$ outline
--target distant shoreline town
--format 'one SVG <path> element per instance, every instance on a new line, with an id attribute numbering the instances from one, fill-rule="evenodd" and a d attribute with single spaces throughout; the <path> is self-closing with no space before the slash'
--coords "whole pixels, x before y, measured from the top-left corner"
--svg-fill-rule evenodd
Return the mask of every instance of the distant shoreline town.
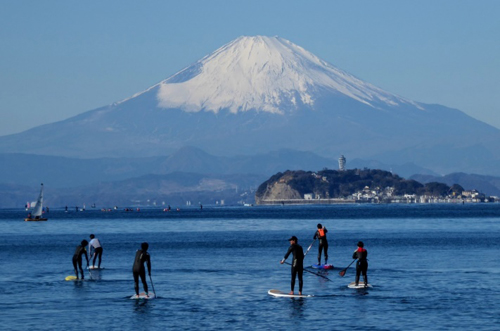
<path id="1" fill-rule="evenodd" d="M 257 205 L 324 204 L 378 203 L 384 204 L 397 203 L 405 204 L 426 203 L 452 203 L 456 204 L 475 203 L 500 203 L 499 196 L 488 196 L 474 189 L 468 190 L 457 184 L 450 186 L 443 183 L 434 182 L 423 184 L 417 181 L 404 179 L 388 171 L 368 169 L 358 169 L 346 170 L 342 169 L 337 171 L 325 169 L 319 172 L 303 171 L 288 171 L 276 174 L 260 185 L 256 192 L 255 199 Z"/>
<path id="2" fill-rule="evenodd" d="M 454 196 L 442 197 L 431 196 L 425 195 L 421 196 L 415 195 L 393 196 L 385 196 L 376 191 L 372 191 L 368 189 L 345 198 L 338 198 L 326 199 L 319 196 L 313 197 L 313 194 L 305 194 L 303 199 L 262 199 L 256 204 L 263 205 L 288 205 L 331 204 L 345 204 L 364 203 L 387 204 L 395 203 L 402 204 L 416 204 L 449 203 L 455 204 L 476 203 L 500 203 L 500 197 L 494 196 L 485 197 L 487 196 L 474 190 L 468 191 L 464 191 L 461 197 Z"/>

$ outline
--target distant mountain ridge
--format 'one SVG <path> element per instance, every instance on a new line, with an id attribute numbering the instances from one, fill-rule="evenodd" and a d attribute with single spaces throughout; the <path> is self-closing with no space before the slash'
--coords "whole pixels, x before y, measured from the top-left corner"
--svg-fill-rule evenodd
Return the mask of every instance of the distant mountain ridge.
<path id="1" fill-rule="evenodd" d="M 80 159 L 52 156 L 44 156 L 20 154 L 0 154 L 0 183 L 6 183 L 20 185 L 38 185 L 42 181 L 49 187 L 58 188 L 71 187 L 124 180 L 151 174 L 164 175 L 176 172 L 186 172 L 200 174 L 224 175 L 223 174 L 244 176 L 249 174 L 259 176 L 263 179 L 275 172 L 290 169 L 315 169 L 335 166 L 335 161 L 320 157 L 312 153 L 287 150 L 274 151 L 269 153 L 250 156 L 223 157 L 211 155 L 195 147 L 185 147 L 170 155 L 165 156 L 138 158 L 118 158 Z"/>
<path id="2" fill-rule="evenodd" d="M 214 156 L 194 147 L 185 147 L 171 155 L 160 157 L 136 158 L 75 159 L 51 156 L 42 156 L 19 154 L 0 154 L 0 208 L 19 207 L 32 200 L 39 187 L 40 181 L 45 183 L 47 201 L 51 206 L 78 205 L 95 203 L 99 206 L 148 204 L 147 200 L 155 199 L 159 201 L 167 200 L 171 204 L 183 204 L 189 200 L 198 200 L 207 203 L 222 199 L 228 204 L 240 202 L 253 203 L 253 195 L 248 194 L 273 174 L 290 170 L 323 171 L 336 168 L 336 161 L 319 157 L 315 154 L 284 150 L 253 156 L 222 157 Z M 500 195 L 500 177 L 485 176 L 469 174 L 452 174 L 448 176 L 434 176 L 429 171 L 410 164 L 400 166 L 383 164 L 375 161 L 355 160 L 348 162 L 348 169 L 384 169 L 392 173 L 401 175 L 401 171 L 419 171 L 428 175 L 417 175 L 410 178 L 423 183 L 434 182 L 441 182 L 448 185 L 459 184 L 466 189 L 476 189 L 488 195 Z M 254 175 L 247 172 L 255 169 L 260 169 Z"/>
<path id="3" fill-rule="evenodd" d="M 224 204 L 231 205 L 246 203 L 253 203 L 254 199 L 253 192 L 263 179 L 257 175 L 207 175 L 182 172 L 175 172 L 170 174 L 158 175 L 147 175 L 110 182 L 93 183 L 88 185 L 65 188 L 60 188 L 44 185 L 44 205 L 53 208 L 62 208 L 66 206 L 72 209 L 76 207 L 82 208 L 86 205 L 89 210 L 94 203 L 97 208 L 112 208 L 117 205 L 120 209 L 136 206 L 147 207 L 158 207 L 170 205 L 174 207 L 183 207 L 189 202 L 196 206 L 200 203 L 210 205 Z M 0 208 L 21 208 L 28 202 L 32 201 L 36 198 L 38 189 L 24 185 L 0 183 Z"/>
<path id="4" fill-rule="evenodd" d="M 440 182 L 449 185 L 457 184 L 461 185 L 464 189 L 469 190 L 477 190 L 488 195 L 500 197 L 500 177 L 488 176 L 474 174 L 458 173 L 454 173 L 443 176 L 417 175 L 412 176 L 410 178 L 418 181 L 422 183 L 436 182 Z"/>
<path id="5" fill-rule="evenodd" d="M 500 175 L 500 150 L 496 147 L 500 138 L 500 130 L 474 119 L 455 109 L 415 102 L 392 94 L 363 81 L 339 69 L 289 41 L 278 37 L 255 36 L 238 38 L 169 78 L 125 100 L 81 114 L 63 121 L 37 127 L 19 134 L 0 137 L 0 153 L 20 153 L 93 159 L 97 158 L 154 157 L 171 154 L 186 146 L 195 146 L 210 154 L 231 157 L 238 155 L 250 156 L 284 149 L 316 153 L 321 157 L 335 159 L 343 153 L 349 159 L 365 159 L 376 160 L 385 164 L 411 164 L 441 174 L 461 171 L 481 174 Z M 257 167 L 249 172 L 256 173 Z"/>

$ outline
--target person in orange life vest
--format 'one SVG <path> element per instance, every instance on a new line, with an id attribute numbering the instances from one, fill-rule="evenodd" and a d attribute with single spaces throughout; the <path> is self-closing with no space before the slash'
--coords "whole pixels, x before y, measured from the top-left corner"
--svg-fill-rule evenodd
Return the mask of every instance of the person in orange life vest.
<path id="1" fill-rule="evenodd" d="M 317 224 L 317 230 L 313 238 L 314 239 L 319 239 L 318 256 L 318 265 L 321 265 L 321 260 L 322 250 L 324 251 L 325 263 L 326 264 L 327 264 L 328 258 L 328 242 L 326 237 L 327 229 L 321 224 Z"/>
<path id="2" fill-rule="evenodd" d="M 356 266 L 356 272 L 355 285 L 357 286 L 359 283 L 359 279 L 361 274 L 363 274 L 365 288 L 368 284 L 367 272 L 368 266 L 367 257 L 368 253 L 366 249 L 364 249 L 364 243 L 360 240 L 357 245 L 359 247 L 354 251 L 353 255 L 353 259 L 357 259 Z"/>

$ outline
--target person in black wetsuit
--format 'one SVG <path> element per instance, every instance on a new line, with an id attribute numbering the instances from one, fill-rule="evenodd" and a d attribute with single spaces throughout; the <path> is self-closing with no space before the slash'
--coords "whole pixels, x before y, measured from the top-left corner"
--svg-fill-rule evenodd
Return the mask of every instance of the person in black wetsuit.
<path id="1" fill-rule="evenodd" d="M 368 253 L 366 249 L 364 249 L 364 243 L 360 240 L 357 245 L 359 247 L 354 251 L 353 255 L 353 259 L 357 259 L 356 266 L 356 272 L 355 285 L 357 286 L 359 283 L 359 279 L 361 274 L 363 275 L 365 288 L 368 284 L 367 272 L 368 266 L 367 257 Z"/>
<path id="2" fill-rule="evenodd" d="M 148 291 L 148 287 L 145 274 L 145 268 L 144 263 L 147 263 L 148 275 L 151 276 L 151 267 L 150 256 L 147 251 L 149 246 L 147 242 L 141 243 L 141 249 L 136 252 L 135 260 L 134 261 L 133 268 L 134 286 L 136 295 L 139 295 L 139 277 L 140 277 L 143 285 L 144 291 L 149 295 Z"/>
<path id="3" fill-rule="evenodd" d="M 326 266 L 328 259 L 328 243 L 326 235 L 327 231 L 326 227 L 322 226 L 322 224 L 317 224 L 317 230 L 313 238 L 315 241 L 315 239 L 319 239 L 318 255 L 318 265 L 321 265 L 321 260 L 322 250 L 324 251 L 325 263 Z"/>
<path id="4" fill-rule="evenodd" d="M 87 266 L 89 265 L 89 261 L 86 249 L 85 249 L 88 244 L 87 240 L 82 240 L 81 244 L 76 247 L 76 250 L 73 256 L 72 260 L 76 277 L 79 278 L 78 275 L 78 267 L 81 275 L 81 279 L 84 279 L 84 275 L 82 267 L 82 255 L 86 255 L 85 256 L 87 262 Z"/>
<path id="5" fill-rule="evenodd" d="M 293 258 L 291 270 L 291 292 L 288 294 L 294 294 L 295 280 L 298 276 L 299 284 L 299 295 L 302 295 L 303 281 L 303 263 L 304 255 L 302 247 L 298 244 L 298 240 L 296 236 L 292 236 L 292 237 L 288 239 L 290 243 L 290 247 L 284 257 L 280 262 L 282 265 L 291 253 L 293 254 Z"/>

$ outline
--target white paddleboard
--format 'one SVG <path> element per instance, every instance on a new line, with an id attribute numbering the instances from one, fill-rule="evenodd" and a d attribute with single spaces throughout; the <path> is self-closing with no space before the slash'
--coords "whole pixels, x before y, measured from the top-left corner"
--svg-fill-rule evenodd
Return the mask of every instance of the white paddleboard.
<path id="1" fill-rule="evenodd" d="M 144 292 L 143 292 L 138 295 L 134 295 L 129 298 L 132 299 L 145 299 L 147 300 L 154 299 L 156 298 L 153 292 L 148 295 Z"/>
<path id="2" fill-rule="evenodd" d="M 293 295 L 274 289 L 272 289 L 268 291 L 268 294 L 275 297 L 281 297 L 294 298 L 298 298 L 311 297 L 314 295 L 305 295 L 293 294 Z"/>
<path id="3" fill-rule="evenodd" d="M 363 282 L 361 282 L 357 285 L 355 285 L 355 282 L 350 282 L 352 283 L 348 284 L 348 288 L 359 289 L 367 288 L 371 288 L 372 286 L 371 284 L 367 284 L 366 287 Z"/>
<path id="4" fill-rule="evenodd" d="M 105 269 L 103 267 L 93 266 L 88 266 L 87 269 L 92 270 L 101 270 Z"/>

